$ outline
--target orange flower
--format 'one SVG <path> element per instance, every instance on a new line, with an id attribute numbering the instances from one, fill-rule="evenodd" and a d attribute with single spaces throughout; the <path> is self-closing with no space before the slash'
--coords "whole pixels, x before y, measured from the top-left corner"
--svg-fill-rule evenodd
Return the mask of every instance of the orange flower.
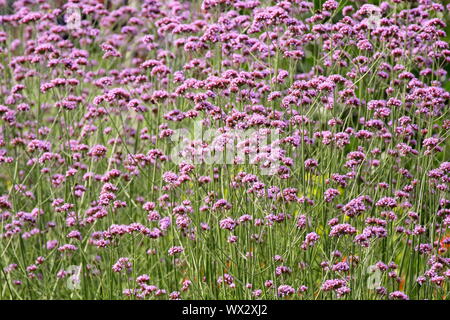
<path id="1" fill-rule="evenodd" d="M 449 249 L 450 247 L 450 236 L 445 236 L 447 237 L 443 237 L 440 242 L 441 248 Z M 444 242 L 447 241 L 447 243 Z"/>
<path id="2" fill-rule="evenodd" d="M 403 278 L 402 277 L 399 285 L 399 290 L 402 291 L 403 291 L 405 284 L 405 279 Z"/>

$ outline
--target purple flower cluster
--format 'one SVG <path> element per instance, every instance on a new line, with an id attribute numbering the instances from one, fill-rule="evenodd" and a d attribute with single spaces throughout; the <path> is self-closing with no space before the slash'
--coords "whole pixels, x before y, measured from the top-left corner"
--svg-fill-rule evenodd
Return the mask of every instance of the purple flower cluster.
<path id="1" fill-rule="evenodd" d="M 448 32 L 450 6 L 427 0 L 348 1 L 268 0 L 139 1 L 51 0 L 0 1 L 0 238 L 4 276 L 0 288 L 6 298 L 36 298 L 35 287 L 45 296 L 71 298 L 62 280 L 73 276 L 73 267 L 81 265 L 83 293 L 90 291 L 88 297 L 151 299 L 229 298 L 328 299 L 448 299 L 450 227 L 449 93 L 450 50 Z M 80 21 L 71 21 L 70 12 L 80 13 Z"/>

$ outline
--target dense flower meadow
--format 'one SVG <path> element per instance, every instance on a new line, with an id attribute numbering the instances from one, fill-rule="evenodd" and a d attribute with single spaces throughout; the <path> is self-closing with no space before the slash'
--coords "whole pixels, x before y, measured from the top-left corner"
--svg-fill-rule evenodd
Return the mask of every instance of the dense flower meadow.
<path id="1" fill-rule="evenodd" d="M 68 1 L 0 0 L 0 299 L 450 299 L 450 192 L 449 41 L 450 6 L 447 1 L 417 0 L 355 1 L 316 0 L 312 1 L 224 0 L 185 1 L 169 0 L 74 0 Z"/>

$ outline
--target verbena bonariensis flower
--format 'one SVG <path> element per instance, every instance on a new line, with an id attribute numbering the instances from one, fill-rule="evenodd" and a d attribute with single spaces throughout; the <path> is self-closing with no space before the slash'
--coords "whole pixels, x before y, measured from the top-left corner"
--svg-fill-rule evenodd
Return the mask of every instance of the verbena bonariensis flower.
<path id="1" fill-rule="evenodd" d="M 0 287 L 5 298 L 37 298 L 35 288 L 39 288 L 39 297 L 71 298 L 70 280 L 79 277 L 82 298 L 182 299 L 446 299 L 449 275 L 450 165 L 448 158 L 450 48 L 447 39 L 450 6 L 430 1 L 374 1 L 342 3 L 337 1 L 234 1 L 226 0 L 184 1 L 67 1 L 0 1 L 0 239 L 3 254 L 0 258 L 6 277 Z"/>

